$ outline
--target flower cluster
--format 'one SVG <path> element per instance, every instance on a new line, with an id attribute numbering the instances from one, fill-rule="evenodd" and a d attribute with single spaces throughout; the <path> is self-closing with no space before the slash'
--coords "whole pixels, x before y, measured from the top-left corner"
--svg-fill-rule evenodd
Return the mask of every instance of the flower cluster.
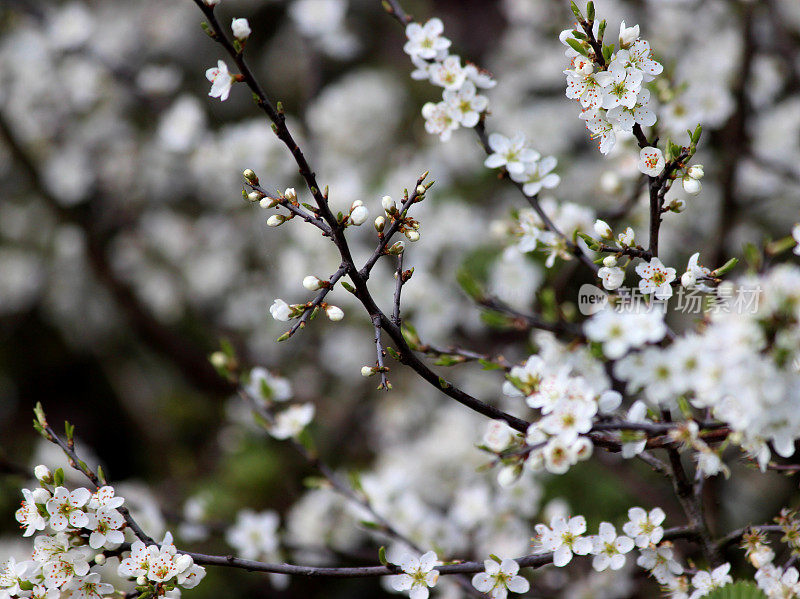
<path id="1" fill-rule="evenodd" d="M 104 596 L 115 592 L 114 586 L 101 580 L 101 574 L 91 570 L 95 564 L 102 565 L 105 561 L 104 550 L 117 550 L 125 540 L 126 521 L 118 510 L 125 499 L 116 495 L 113 486 L 103 486 L 93 493 L 85 488 L 68 489 L 60 484 L 63 480 L 63 473 L 60 469 L 53 473 L 40 464 L 34 471 L 42 486 L 34 490 L 22 489 L 24 499 L 15 517 L 25 531 L 22 536 L 29 537 L 43 530 L 33 540 L 34 549 L 30 560 L 17 563 L 12 557 L 0 572 L 0 597 L 44 597 L 51 599 L 66 594 L 77 599 Z M 191 556 L 178 553 L 168 532 L 161 547 L 154 545 L 147 547 L 138 539 L 132 544 L 130 557 L 121 560 L 119 571 L 120 576 L 136 578 L 138 584 L 151 586 L 154 594 L 163 594 L 179 585 L 187 589 L 196 586 L 205 574 L 205 569 L 193 563 Z"/>
<path id="2" fill-rule="evenodd" d="M 462 126 L 468 128 L 475 127 L 488 107 L 488 99 L 478 93 L 478 89 L 488 89 L 494 87 L 496 83 L 489 74 L 469 62 L 462 67 L 460 56 L 447 52 L 452 42 L 442 35 L 444 27 L 441 19 L 433 18 L 423 25 L 413 22 L 407 25 L 406 30 L 407 41 L 403 50 L 409 55 L 416 68 L 411 76 L 418 80 L 428 80 L 433 84 L 443 88 L 443 100 L 437 103 L 427 102 L 422 109 L 422 115 L 426 119 L 425 126 L 429 133 L 439 135 L 443 141 L 447 141 L 455 130 Z"/>
<path id="3" fill-rule="evenodd" d="M 521 185 L 523 193 L 527 196 L 534 197 L 543 189 L 554 189 L 560 182 L 560 176 L 552 172 L 558 163 L 554 156 L 543 157 L 536 151 L 525 146 L 525 137 L 523 133 L 518 133 L 510 139 L 498 133 L 492 133 L 488 138 L 488 145 L 492 152 L 485 160 L 484 165 L 489 168 L 505 168 L 511 179 Z"/>
<path id="4" fill-rule="evenodd" d="M 574 555 L 593 555 L 592 566 L 596 571 L 619 570 L 625 565 L 627 555 L 634 547 L 634 540 L 624 535 L 618 535 L 614 526 L 607 522 L 601 522 L 597 536 L 583 536 L 587 529 L 585 517 L 575 516 L 571 518 L 556 517 L 551 520 L 549 528 L 546 524 L 537 524 L 534 544 L 539 552 L 553 552 L 553 564 L 558 567 L 564 567 L 571 561 Z"/>
<path id="5" fill-rule="evenodd" d="M 653 126 L 657 119 L 651 105 L 650 91 L 642 85 L 653 80 L 664 68 L 652 58 L 649 42 L 639 37 L 639 26 L 626 27 L 624 21 L 620 25 L 618 50 L 607 56 L 598 56 L 589 44 L 585 32 L 567 29 L 560 34 L 560 41 L 567 46 L 566 56 L 571 59 L 570 67 L 564 71 L 567 81 L 566 96 L 579 102 L 581 106 L 580 118 L 584 119 L 593 139 L 597 138 L 600 151 L 607 155 L 616 144 L 616 133 L 622 131 L 630 133 L 635 125 Z M 606 46 L 612 50 L 614 46 Z"/>

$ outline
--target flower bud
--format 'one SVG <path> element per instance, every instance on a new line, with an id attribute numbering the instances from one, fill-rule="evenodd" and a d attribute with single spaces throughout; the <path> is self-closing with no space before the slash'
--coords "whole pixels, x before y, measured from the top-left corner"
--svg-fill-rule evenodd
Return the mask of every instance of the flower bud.
<path id="1" fill-rule="evenodd" d="M 694 287 L 696 283 L 696 276 L 690 271 L 686 271 L 681 277 L 681 284 L 683 287 L 690 288 Z"/>
<path id="2" fill-rule="evenodd" d="M 391 246 L 386 252 L 392 255 L 398 255 L 404 252 L 404 244 L 402 241 L 398 241 Z"/>
<path id="3" fill-rule="evenodd" d="M 686 209 L 686 201 L 682 198 L 676 198 L 669 204 L 668 209 L 676 213 L 679 213 Z"/>
<path id="4" fill-rule="evenodd" d="M 106 560 L 106 558 L 105 554 L 101 553 L 100 553 L 95 556 L 94 560 L 97 565 L 101 565 L 105 564 Z"/>
<path id="5" fill-rule="evenodd" d="M 381 202 L 383 209 L 388 213 L 393 213 L 396 209 L 396 205 L 394 200 L 389 196 L 387 195 L 382 198 Z"/>
<path id="6" fill-rule="evenodd" d="M 251 29 L 248 22 L 247 18 L 237 18 L 232 20 L 232 31 L 235 38 L 241 41 L 245 40 L 249 37 L 251 33 Z"/>
<path id="7" fill-rule="evenodd" d="M 411 242 L 415 242 L 419 240 L 420 236 L 420 234 L 415 230 L 407 230 L 404 234 L 409 241 Z"/>
<path id="8" fill-rule="evenodd" d="M 276 227 L 282 225 L 286 220 L 286 216 L 278 214 L 276 215 L 271 215 L 267 221 L 267 225 L 272 227 Z"/>
<path id="9" fill-rule="evenodd" d="M 261 192 L 255 191 L 251 191 L 247 196 L 248 200 L 254 203 L 260 201 L 264 196 Z"/>
<path id="10" fill-rule="evenodd" d="M 698 180 L 704 177 L 704 169 L 703 165 L 698 165 L 691 166 L 687 170 L 687 175 L 693 179 L 697 179 Z"/>
<path id="11" fill-rule="evenodd" d="M 295 201 L 297 198 L 297 196 L 295 188 L 287 188 L 284 192 L 284 197 L 291 202 Z"/>
<path id="12" fill-rule="evenodd" d="M 691 195 L 696 195 L 700 193 L 702 186 L 699 180 L 687 175 L 682 178 L 683 189 L 687 193 Z"/>
<path id="13" fill-rule="evenodd" d="M 342 320 L 344 316 L 344 312 L 338 307 L 331 305 L 329 305 L 325 308 L 327 317 L 332 321 L 336 322 Z"/>
<path id="14" fill-rule="evenodd" d="M 422 185 L 418 185 L 416 188 L 416 194 L 419 196 L 423 196 L 426 192 L 427 191 L 426 187 Z"/>
<path id="15" fill-rule="evenodd" d="M 374 224 L 376 231 L 380 233 L 384 230 L 386 220 L 384 216 L 380 216 L 375 219 Z"/>
<path id="16" fill-rule="evenodd" d="M 243 171 L 243 176 L 248 182 L 252 184 L 256 184 L 258 183 L 258 179 L 255 173 L 252 169 L 247 169 Z"/>
<path id="17" fill-rule="evenodd" d="M 367 366 L 363 366 L 361 369 L 361 375 L 364 377 L 369 377 L 375 374 L 375 372 L 374 367 Z"/>
<path id="18" fill-rule="evenodd" d="M 369 214 L 367 209 L 364 205 L 360 205 L 355 207 L 352 211 L 350 215 L 350 220 L 354 225 L 359 226 L 364 223 L 367 219 Z"/>
<path id="19" fill-rule="evenodd" d="M 259 202 L 260 208 L 268 209 L 272 208 L 279 204 L 279 200 L 277 198 L 265 197 Z"/>
<path id="20" fill-rule="evenodd" d="M 606 256 L 603 260 L 603 265 L 610 268 L 616 266 L 617 262 L 616 258 L 613 256 Z"/>
<path id="21" fill-rule="evenodd" d="M 44 465 L 40 464 L 34 468 L 34 474 L 36 478 L 40 481 L 45 483 L 49 483 L 52 479 L 52 474 L 48 467 Z"/>
<path id="22" fill-rule="evenodd" d="M 302 283 L 304 288 L 310 291 L 316 291 L 322 287 L 322 282 L 317 276 L 309 275 L 304 278 Z"/>
<path id="23" fill-rule="evenodd" d="M 213 366 L 217 368 L 223 368 L 227 363 L 227 357 L 224 353 L 220 351 L 215 351 L 217 352 L 212 353 L 210 357 L 210 361 Z"/>
<path id="24" fill-rule="evenodd" d="M 136 578 L 136 582 L 138 586 L 143 586 L 148 583 L 147 582 L 147 578 L 143 575 L 141 575 Z"/>
<path id="25" fill-rule="evenodd" d="M 355 200 L 351 205 L 351 211 L 360 206 L 362 206 L 364 205 L 362 200 Z"/>
<path id="26" fill-rule="evenodd" d="M 610 238 L 613 233 L 611 227 L 604 221 L 600 219 L 597 219 L 594 224 L 594 230 L 597 235 L 602 238 Z"/>

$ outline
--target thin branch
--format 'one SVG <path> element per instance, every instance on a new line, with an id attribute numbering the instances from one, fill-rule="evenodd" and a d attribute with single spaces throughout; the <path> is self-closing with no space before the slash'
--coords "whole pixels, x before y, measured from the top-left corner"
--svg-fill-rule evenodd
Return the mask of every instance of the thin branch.
<path id="1" fill-rule="evenodd" d="M 382 345 L 381 338 L 381 330 L 380 317 L 376 316 L 372 318 L 375 334 L 375 341 L 377 358 L 376 362 L 381 381 L 377 389 L 388 391 L 391 387 L 386 375 L 387 369 L 384 362 L 385 351 Z"/>
<path id="2" fill-rule="evenodd" d="M 416 371 L 418 375 L 450 397 L 469 408 L 490 418 L 504 420 L 514 429 L 525 432 L 528 425 L 526 421 L 509 414 L 470 395 L 431 371 L 414 353 L 407 344 L 400 329 L 380 309 L 371 295 L 366 283 L 369 271 L 383 252 L 376 252 L 361 271 L 357 270 L 342 227 L 331 213 L 325 196 L 320 191 L 316 178 L 305 157 L 286 126 L 284 115 L 273 107 L 245 62 L 241 53 L 237 52 L 214 14 L 214 7 L 206 5 L 202 0 L 193 0 L 206 16 L 213 33 L 213 39 L 222 45 L 240 69 L 241 77 L 255 95 L 258 104 L 273 123 L 276 134 L 287 147 L 298 165 L 300 173 L 316 202 L 322 217 L 331 227 L 333 241 L 339 251 L 355 289 L 355 294 L 373 321 L 377 317 L 383 330 L 389 335 L 397 346 L 401 362 Z M 404 203 L 400 217 L 418 198 L 417 187 Z M 384 244 L 388 242 L 388 236 L 399 228 L 400 223 L 396 221 L 388 229 Z"/>
<path id="3" fill-rule="evenodd" d="M 396 280 L 394 298 L 394 306 L 392 316 L 392 322 L 397 326 L 401 326 L 401 319 L 400 315 L 401 303 L 401 293 L 404 282 L 403 262 L 404 252 L 401 252 L 397 258 L 398 265 L 395 275 Z"/>
<path id="4" fill-rule="evenodd" d="M 347 265 L 342 264 L 339 268 L 329 279 L 326 286 L 320 289 L 312 301 L 307 304 L 305 310 L 288 332 L 286 338 L 293 336 L 298 330 L 305 327 L 307 323 L 328 294 L 339 280 L 347 273 L 348 269 Z"/>

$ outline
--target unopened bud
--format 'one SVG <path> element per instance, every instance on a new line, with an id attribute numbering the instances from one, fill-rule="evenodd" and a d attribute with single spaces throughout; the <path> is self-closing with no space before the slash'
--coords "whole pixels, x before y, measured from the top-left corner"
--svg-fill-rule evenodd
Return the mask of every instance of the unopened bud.
<path id="1" fill-rule="evenodd" d="M 394 200 L 389 196 L 387 195 L 382 198 L 381 202 L 383 209 L 388 213 L 393 213 L 396 209 L 396 205 Z"/>
<path id="2" fill-rule="evenodd" d="M 603 265 L 610 268 L 616 266 L 617 262 L 616 258 L 613 256 L 608 256 L 603 259 Z"/>
<path id="3" fill-rule="evenodd" d="M 258 179 L 255 173 L 252 169 L 247 169 L 243 171 L 243 177 L 251 184 L 258 184 Z"/>
<path id="4" fill-rule="evenodd" d="M 702 188 L 702 185 L 699 179 L 693 178 L 687 174 L 682 179 L 683 188 L 685 192 L 691 195 L 695 195 L 699 194 Z"/>
<path id="5" fill-rule="evenodd" d="M 148 583 L 147 582 L 147 578 L 143 575 L 141 575 L 136 578 L 136 582 L 138 586 L 143 586 Z"/>
<path id="6" fill-rule="evenodd" d="M 374 224 L 376 231 L 380 233 L 384 230 L 385 225 L 386 221 L 385 217 L 381 216 L 380 216 L 375 219 Z"/>
<path id="7" fill-rule="evenodd" d="M 224 367 L 227 363 L 227 357 L 222 351 L 218 351 L 211 354 L 210 359 L 211 364 L 215 367 L 220 368 Z"/>
<path id="8" fill-rule="evenodd" d="M 668 207 L 672 212 L 679 213 L 686 209 L 686 201 L 682 198 L 676 198 L 670 203 Z"/>
<path id="9" fill-rule="evenodd" d="M 698 180 L 704 177 L 704 169 L 703 165 L 698 165 L 691 166 L 687 170 L 687 175 L 693 179 L 697 179 Z"/>
<path id="10" fill-rule="evenodd" d="M 423 196 L 426 192 L 427 191 L 426 187 L 422 185 L 418 185 L 416 188 L 416 194 L 419 196 Z"/>
<path id="11" fill-rule="evenodd" d="M 602 238 L 610 238 L 613 233 L 610 225 L 601 219 L 597 219 L 594 224 L 594 230 L 597 235 Z"/>
<path id="12" fill-rule="evenodd" d="M 247 196 L 248 200 L 255 203 L 256 202 L 260 201 L 264 196 L 263 194 L 257 191 L 251 191 Z"/>
<path id="13" fill-rule="evenodd" d="M 696 276 L 690 271 L 686 271 L 681 277 L 681 285 L 686 288 L 691 288 L 695 286 L 696 282 Z"/>
<path id="14" fill-rule="evenodd" d="M 364 377 L 369 377 L 375 374 L 375 372 L 374 367 L 367 366 L 363 366 L 361 369 L 361 375 Z"/>
<path id="15" fill-rule="evenodd" d="M 276 215 L 271 215 L 267 221 L 267 226 L 275 227 L 279 226 L 284 223 L 288 219 L 283 215 L 278 214 Z"/>
<path id="16" fill-rule="evenodd" d="M 402 241 L 398 241 L 391 246 L 386 252 L 392 255 L 398 255 L 404 252 L 404 244 Z"/>
<path id="17" fill-rule="evenodd" d="M 268 209 L 272 208 L 279 204 L 279 200 L 277 198 L 265 197 L 259 202 L 260 208 Z"/>
<path id="18" fill-rule="evenodd" d="M 36 478 L 40 481 L 45 483 L 49 483 L 52 479 L 52 474 L 48 467 L 40 464 L 34 468 L 34 474 Z"/>
<path id="19" fill-rule="evenodd" d="M 304 288 L 310 291 L 314 291 L 320 289 L 322 286 L 322 282 L 317 276 L 309 275 L 304 278 L 302 283 Z"/>
<path id="20" fill-rule="evenodd" d="M 362 205 L 357 205 L 352 211 L 350 215 L 350 220 L 354 225 L 359 226 L 364 223 L 367 219 L 369 215 L 368 209 Z"/>
<path id="21" fill-rule="evenodd" d="M 420 238 L 420 234 L 415 230 L 408 230 L 403 233 L 410 242 L 415 242 L 419 240 Z"/>
<path id="22" fill-rule="evenodd" d="M 291 202 L 295 201 L 297 198 L 297 196 L 295 188 L 287 188 L 284 192 L 284 197 Z"/>
<path id="23" fill-rule="evenodd" d="M 360 206 L 363 206 L 363 201 L 361 200 L 355 200 L 351 205 L 351 211 Z"/>
<path id="24" fill-rule="evenodd" d="M 106 558 L 105 554 L 101 553 L 100 553 L 95 556 L 94 560 L 97 565 L 101 565 L 105 564 L 106 560 Z"/>
<path id="25" fill-rule="evenodd" d="M 251 29 L 248 22 L 247 18 L 237 18 L 232 20 L 232 31 L 235 38 L 241 41 L 245 40 L 249 37 L 251 33 Z"/>
<path id="26" fill-rule="evenodd" d="M 328 305 L 325 310 L 326 310 L 326 314 L 329 319 L 334 322 L 342 320 L 344 316 L 344 312 L 338 307 L 332 305 Z"/>

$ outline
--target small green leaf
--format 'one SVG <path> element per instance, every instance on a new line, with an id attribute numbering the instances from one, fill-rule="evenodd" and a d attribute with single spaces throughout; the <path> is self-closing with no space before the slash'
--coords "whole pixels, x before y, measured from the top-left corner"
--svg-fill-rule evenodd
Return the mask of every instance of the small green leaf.
<path id="1" fill-rule="evenodd" d="M 726 274 L 732 270 L 738 263 L 738 258 L 733 257 L 725 263 L 725 264 L 714 271 L 712 273 L 713 276 L 721 276 Z"/>
<path id="2" fill-rule="evenodd" d="M 400 354 L 393 348 L 389 346 L 387 348 L 386 346 L 386 351 L 389 356 L 398 361 L 400 361 Z"/>
<path id="3" fill-rule="evenodd" d="M 566 41 L 569 46 L 581 55 L 588 56 L 588 52 L 585 46 L 575 39 L 567 36 Z"/>
<path id="4" fill-rule="evenodd" d="M 438 379 L 438 383 L 440 387 L 440 388 L 445 389 L 449 388 L 451 385 L 444 378 L 440 377 Z"/>
<path id="5" fill-rule="evenodd" d="M 501 370 L 503 367 L 496 363 L 483 359 L 478 359 L 479 363 L 482 365 L 482 369 L 488 371 L 497 370 Z"/>
<path id="6" fill-rule="evenodd" d="M 614 52 L 615 47 L 614 43 L 609 45 L 604 45 L 602 48 L 602 52 L 604 60 L 608 63 L 610 60 Z"/>
<path id="7" fill-rule="evenodd" d="M 376 523 L 372 521 L 364 520 L 360 520 L 360 524 L 366 528 L 373 530 L 379 530 L 380 526 Z"/>
<path id="8" fill-rule="evenodd" d="M 107 479 L 103 469 L 102 466 L 98 465 L 97 472 L 98 479 L 99 479 L 101 483 L 106 484 L 107 484 Z"/>
<path id="9" fill-rule="evenodd" d="M 341 280 L 340 282 L 341 286 L 347 290 L 349 292 L 356 295 L 356 291 L 354 287 L 349 283 L 347 281 Z"/>
<path id="10" fill-rule="evenodd" d="M 580 10 L 574 1 L 571 1 L 570 6 L 573 13 L 578 20 L 583 22 L 584 18 Z"/>
<path id="11" fill-rule="evenodd" d="M 446 354 L 447 355 L 442 355 L 433 363 L 436 365 L 448 367 L 463 363 L 465 360 L 465 358 L 461 356 Z"/>
<path id="12" fill-rule="evenodd" d="M 53 474 L 53 484 L 57 487 L 63 485 L 64 479 L 65 479 L 64 472 L 62 468 L 58 468 Z"/>
<path id="13" fill-rule="evenodd" d="M 788 236 L 781 239 L 773 241 L 766 245 L 765 252 L 772 256 L 778 255 L 796 246 L 797 242 L 792 236 Z"/>
<path id="14" fill-rule="evenodd" d="M 590 0 L 587 4 L 586 11 L 587 9 L 587 19 L 589 22 L 593 22 L 595 18 L 595 9 L 594 2 Z"/>
<path id="15" fill-rule="evenodd" d="M 386 566 L 390 565 L 386 557 L 386 549 L 383 545 L 379 549 L 379 555 L 378 555 L 380 563 L 385 566 Z"/>

